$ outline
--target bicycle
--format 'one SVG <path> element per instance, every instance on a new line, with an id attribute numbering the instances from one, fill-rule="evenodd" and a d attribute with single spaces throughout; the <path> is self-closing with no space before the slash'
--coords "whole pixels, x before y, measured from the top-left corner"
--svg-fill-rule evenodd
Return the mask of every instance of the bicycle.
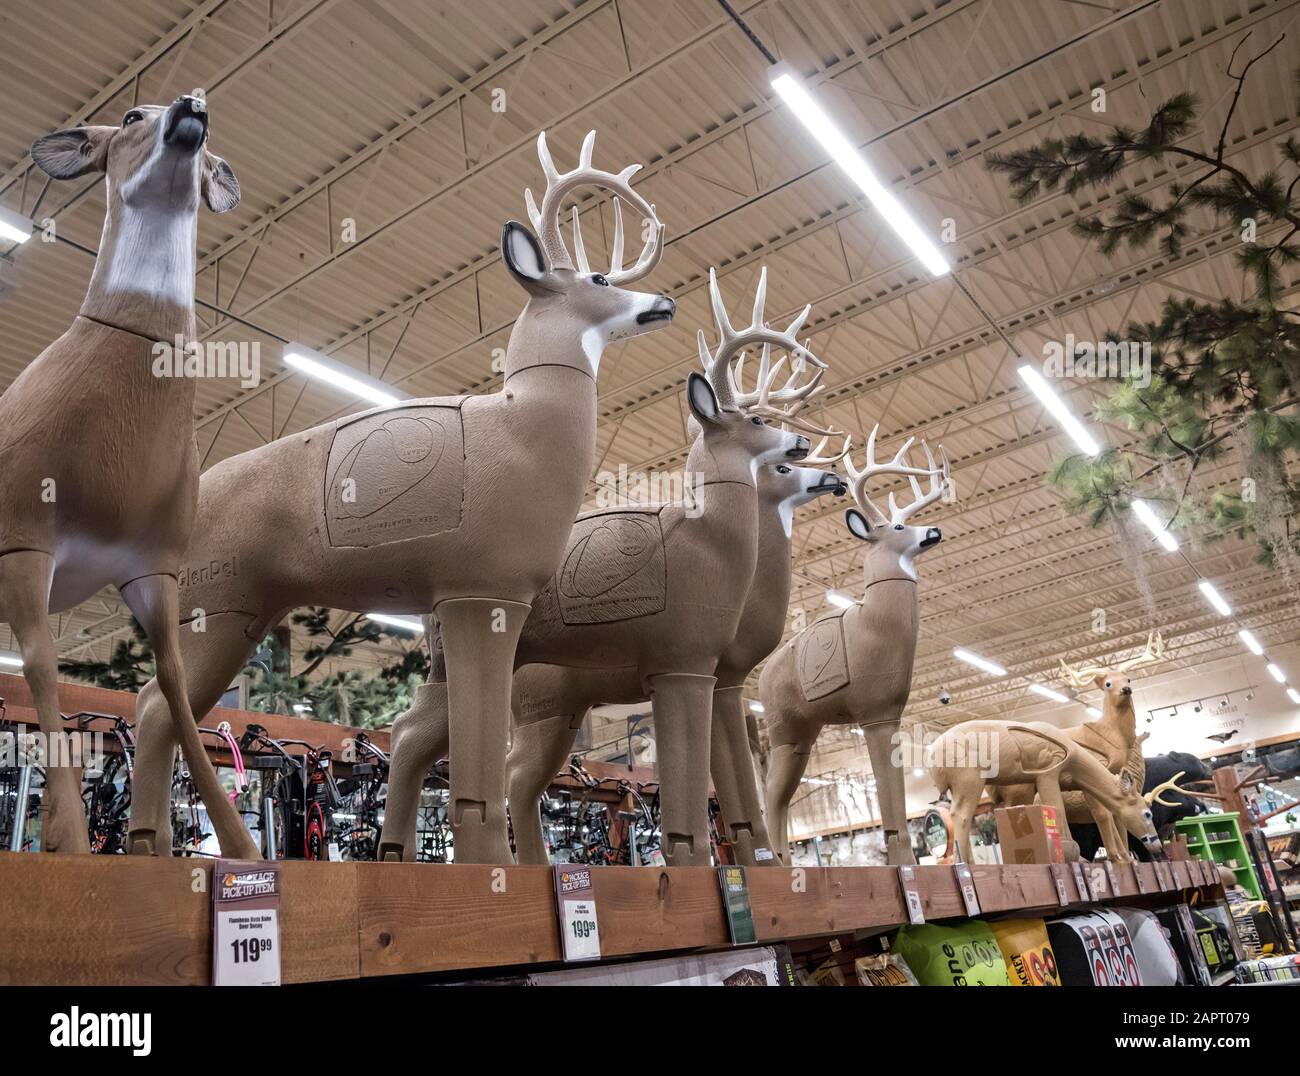
<path id="1" fill-rule="evenodd" d="M 339 782 L 340 809 L 334 815 L 335 822 L 347 823 L 347 827 L 338 835 L 338 846 L 343 860 L 372 861 L 376 860 L 383 823 L 383 813 L 389 769 L 389 756 L 372 742 L 364 732 L 358 732 L 349 745 L 352 767 L 349 777 Z"/>
<path id="2" fill-rule="evenodd" d="M 263 775 L 260 812 L 263 854 L 267 859 L 294 858 L 320 860 L 329 858 L 329 849 L 333 836 L 332 816 L 341 801 L 331 770 L 332 753 L 326 748 L 295 739 L 274 740 L 261 725 L 249 724 L 238 742 L 241 751 L 246 753 L 255 748 L 265 749 L 263 753 L 253 754 L 251 767 Z M 288 747 L 305 747 L 304 755 L 290 754 Z"/>
<path id="3" fill-rule="evenodd" d="M 117 752 L 101 756 L 98 771 L 88 765 L 83 772 L 82 798 L 86 813 L 90 849 L 93 854 L 125 854 L 130 815 L 135 743 L 132 724 L 119 715 L 83 711 L 61 717 L 66 722 L 75 722 L 79 731 L 88 731 L 95 723 L 108 723 L 112 735 L 117 744 Z"/>

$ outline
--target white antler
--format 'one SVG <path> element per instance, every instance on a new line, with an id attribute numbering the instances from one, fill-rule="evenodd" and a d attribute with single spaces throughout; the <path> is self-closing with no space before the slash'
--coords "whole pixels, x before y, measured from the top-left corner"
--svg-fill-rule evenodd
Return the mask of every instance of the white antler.
<path id="1" fill-rule="evenodd" d="M 529 217 L 552 269 L 574 269 L 574 264 L 561 236 L 561 213 L 563 200 L 575 190 L 589 185 L 613 192 L 615 224 L 610 273 L 604 274 L 611 285 L 622 286 L 642 278 L 655 268 L 663 251 L 664 226 L 659 222 L 654 206 L 631 188 L 629 179 L 642 167 L 638 164 L 629 165 L 616 175 L 597 169 L 591 164 L 596 131 L 590 131 L 583 142 L 577 168 L 561 175 L 555 166 L 547 145 L 545 131 L 539 134 L 537 147 L 547 186 L 539 209 L 530 189 L 526 189 L 525 199 Z M 623 228 L 620 198 L 638 210 L 652 225 L 651 233 L 635 265 L 628 269 L 622 269 L 623 244 Z M 577 267 L 583 273 L 590 272 L 575 205 L 572 216 Z"/>
<path id="2" fill-rule="evenodd" d="M 717 285 L 716 270 L 710 267 L 710 292 L 715 320 L 720 336 L 718 347 L 711 355 L 703 330 L 698 331 L 697 340 L 701 361 L 721 406 L 726 410 L 753 409 L 757 402 L 747 405 L 741 400 L 751 400 L 752 394 L 741 394 L 731 367 L 732 358 L 742 357 L 747 346 L 764 345 L 760 366 L 758 394 L 768 393 L 764 400 L 772 399 L 770 384 L 776 374 L 770 367 L 770 350 L 773 346 L 787 351 L 801 371 L 805 362 L 824 371 L 826 364 L 797 340 L 797 336 L 812 308 L 807 305 L 785 330 L 772 329 L 765 324 L 763 315 L 766 293 L 766 266 L 761 270 L 754 303 L 751 324 L 738 332 L 732 326 Z M 778 392 L 790 391 L 789 399 L 806 399 L 816 388 L 817 377 L 808 385 L 796 389 L 791 384 L 796 374 Z M 785 421 L 784 412 L 773 416 Z"/>
<path id="3" fill-rule="evenodd" d="M 878 526 L 896 522 L 900 523 L 913 513 L 939 497 L 948 479 L 948 466 L 945 454 L 942 468 L 936 468 L 934 458 L 926 444 L 925 449 L 930 469 L 911 467 L 907 455 L 916 438 L 909 437 L 889 463 L 878 463 L 875 459 L 875 443 L 879 428 L 878 423 L 868 437 L 865 465 L 861 470 L 855 468 L 851 458 L 846 457 L 845 464 L 854 501 Z M 866 493 L 867 480 L 881 474 L 907 475 L 919 500 L 901 511 L 897 506 L 891 493 L 889 500 L 891 514 L 887 517 Z M 916 478 L 929 476 L 931 484 L 931 492 L 923 496 Z"/>
<path id="4" fill-rule="evenodd" d="M 1146 645 L 1142 653 L 1117 664 L 1114 669 L 1121 672 L 1125 672 L 1138 666 L 1159 660 L 1163 654 L 1163 641 L 1160 632 L 1149 633 Z"/>
<path id="5" fill-rule="evenodd" d="M 1175 801 L 1168 801 L 1162 798 L 1162 793 L 1168 791 L 1176 791 L 1188 796 L 1196 794 L 1179 786 L 1177 782 L 1185 775 L 1186 771 L 1179 771 L 1170 779 L 1159 784 L 1143 795 L 1149 805 L 1159 804 L 1168 807 L 1175 807 L 1180 805 Z"/>

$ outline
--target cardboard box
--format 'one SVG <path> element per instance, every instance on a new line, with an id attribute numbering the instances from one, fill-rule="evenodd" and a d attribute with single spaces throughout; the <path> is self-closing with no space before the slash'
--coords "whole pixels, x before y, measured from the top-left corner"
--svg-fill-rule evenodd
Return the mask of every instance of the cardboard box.
<path id="1" fill-rule="evenodd" d="M 1187 838 L 1183 835 L 1176 835 L 1163 842 L 1167 860 L 1176 861 L 1185 861 L 1190 860 Z"/>
<path id="2" fill-rule="evenodd" d="M 1064 862 L 1059 828 L 1055 809 L 1049 806 L 1034 805 L 994 809 L 1003 864 L 1047 864 Z"/>

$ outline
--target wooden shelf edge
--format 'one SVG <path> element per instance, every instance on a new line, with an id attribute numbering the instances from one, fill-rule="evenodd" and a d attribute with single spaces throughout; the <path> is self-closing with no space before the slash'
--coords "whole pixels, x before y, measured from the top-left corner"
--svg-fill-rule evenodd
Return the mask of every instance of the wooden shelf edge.
<path id="1" fill-rule="evenodd" d="M 550 867 L 296 862 L 282 863 L 282 981 L 300 983 L 556 963 L 562 958 Z M 0 898 L 23 927 L 9 931 L 0 950 L 0 985 L 202 985 L 211 981 L 211 860 L 0 853 Z M 603 955 L 607 958 L 729 946 L 717 872 L 712 868 L 598 867 L 597 904 Z M 908 921 L 896 867 L 775 868 L 746 871 L 758 944 L 890 927 Z M 983 916 L 1024 910 L 1050 915 L 1099 903 L 1077 889 L 1071 867 L 1062 871 L 1068 903 L 1061 907 L 1051 868 L 1032 864 L 971 867 Z M 1172 904 L 1185 889 L 1160 891 L 1150 864 L 1116 866 L 1117 893 L 1100 865 L 1090 864 L 1088 882 L 1102 901 L 1139 898 Z M 965 905 L 951 866 L 915 867 L 926 920 L 966 917 Z M 1140 890 L 1135 869 L 1147 879 Z"/>

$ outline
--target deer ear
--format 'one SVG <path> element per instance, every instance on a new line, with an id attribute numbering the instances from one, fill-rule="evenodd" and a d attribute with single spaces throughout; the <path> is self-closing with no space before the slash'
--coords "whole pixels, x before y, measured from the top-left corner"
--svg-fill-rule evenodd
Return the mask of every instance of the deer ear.
<path id="1" fill-rule="evenodd" d="M 700 423 L 715 423 L 718 419 L 721 410 L 715 392 L 706 378 L 697 372 L 692 372 L 688 377 L 687 394 L 690 410 Z"/>
<path id="2" fill-rule="evenodd" d="M 516 221 L 508 221 L 503 229 L 501 247 L 503 259 L 510 273 L 519 284 L 531 293 L 552 290 L 544 287 L 543 282 L 548 271 L 548 264 L 539 242 L 529 229 Z"/>
<path id="3" fill-rule="evenodd" d="M 95 172 L 106 171 L 108 144 L 119 128 L 109 126 L 91 126 L 67 129 L 38 138 L 32 144 L 30 154 L 34 163 L 52 179 L 67 180 Z"/>
<path id="4" fill-rule="evenodd" d="M 241 196 L 240 186 L 233 170 L 225 160 L 205 151 L 202 180 L 202 192 L 204 200 L 210 210 L 216 213 L 224 213 L 233 209 L 239 204 Z"/>
<path id="5" fill-rule="evenodd" d="M 1097 688 L 1104 688 L 1106 677 L 1104 673 L 1099 673 L 1094 677 L 1093 682 Z"/>
<path id="6" fill-rule="evenodd" d="M 856 509 L 847 509 L 846 514 L 846 521 L 849 531 L 856 537 L 865 541 L 873 539 L 872 529 L 866 517 Z"/>

